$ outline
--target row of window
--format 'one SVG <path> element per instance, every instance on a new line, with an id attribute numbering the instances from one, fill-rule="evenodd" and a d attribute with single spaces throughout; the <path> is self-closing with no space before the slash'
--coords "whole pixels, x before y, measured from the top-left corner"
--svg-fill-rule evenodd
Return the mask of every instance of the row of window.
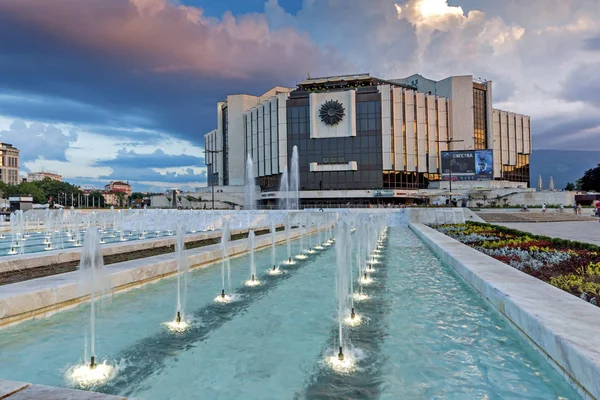
<path id="1" fill-rule="evenodd" d="M 8 184 L 18 184 L 19 182 L 19 175 L 18 171 L 14 170 L 12 170 L 0 169 L 0 181 L 2 181 Z"/>
<path id="2" fill-rule="evenodd" d="M 382 187 L 382 175 L 381 170 L 377 171 L 372 171 L 358 170 L 360 171 L 312 172 L 314 173 L 300 171 L 300 176 L 301 190 L 363 190 L 378 189 Z"/>
<path id="3" fill-rule="evenodd" d="M 229 185 L 229 172 L 228 168 L 229 154 L 228 150 L 229 146 L 228 115 L 228 108 L 226 106 L 222 111 L 223 139 L 223 185 Z"/>
<path id="4" fill-rule="evenodd" d="M 19 167 L 19 158 L 6 155 L 1 158 L 0 159 L 1 164 L 0 165 L 8 167 L 16 168 Z"/>
<path id="5" fill-rule="evenodd" d="M 421 173 L 415 172 L 393 171 L 357 171 L 323 172 L 308 173 L 300 171 L 301 190 L 362 190 L 385 189 L 398 189 L 411 190 L 424 189 L 428 187 L 430 181 L 440 180 L 440 176 L 436 174 Z M 278 190 L 280 183 L 281 174 L 258 178 L 258 182 L 262 190 L 268 191 L 273 190 Z"/>
<path id="6" fill-rule="evenodd" d="M 400 171 L 383 171 L 383 189 L 410 189 L 414 190 L 419 189 L 426 189 L 428 186 L 430 181 L 441 180 L 440 176 L 438 174 L 434 174 Z"/>
<path id="7" fill-rule="evenodd" d="M 530 183 L 530 156 L 523 154 L 517 154 L 517 165 L 513 166 L 503 165 L 503 173 L 502 177 L 503 179 L 515 182 L 523 182 Z"/>
<path id="8" fill-rule="evenodd" d="M 473 102 L 474 106 L 473 110 L 474 120 L 474 139 L 475 149 L 487 149 L 487 92 L 483 89 L 473 88 Z"/>
<path id="9" fill-rule="evenodd" d="M 268 160 L 275 159 L 278 155 L 277 146 L 272 145 L 259 147 L 258 145 L 262 140 L 262 143 L 272 143 L 273 139 L 277 144 L 279 141 L 279 134 L 277 129 L 269 131 L 270 127 L 278 124 L 277 118 L 277 103 L 268 102 L 262 109 L 257 109 L 244 116 L 245 148 L 245 154 L 250 153 L 255 164 L 261 165 Z M 277 167 L 272 173 L 278 173 L 278 163 L 276 163 Z M 263 123 L 259 130 L 258 123 Z M 250 130 L 248 130 L 248 122 L 250 122 Z M 259 113 L 262 113 L 261 118 L 259 118 Z M 258 140 L 260 135 L 262 135 L 261 140 Z M 289 109 L 287 115 L 291 115 Z M 296 120 L 298 114 L 296 109 Z"/>

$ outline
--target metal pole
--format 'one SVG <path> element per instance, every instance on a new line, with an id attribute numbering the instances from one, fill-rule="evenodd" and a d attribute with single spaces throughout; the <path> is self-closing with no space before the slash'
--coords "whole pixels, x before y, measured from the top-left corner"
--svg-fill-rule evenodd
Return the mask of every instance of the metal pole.
<path id="1" fill-rule="evenodd" d="M 452 170 L 450 167 L 449 174 L 449 188 L 450 196 L 451 198 L 452 186 Z"/>
<path id="2" fill-rule="evenodd" d="M 212 210 L 216 209 L 215 208 L 214 190 L 214 180 L 212 176 L 211 178 L 212 195 Z"/>

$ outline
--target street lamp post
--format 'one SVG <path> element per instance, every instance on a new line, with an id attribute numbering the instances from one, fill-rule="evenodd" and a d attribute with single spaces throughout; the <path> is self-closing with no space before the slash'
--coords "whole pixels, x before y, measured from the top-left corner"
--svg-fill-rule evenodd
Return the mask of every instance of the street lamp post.
<path id="1" fill-rule="evenodd" d="M 210 163 L 206 164 L 207 167 L 211 167 L 210 181 L 212 197 L 212 205 L 211 209 L 214 210 L 214 181 L 212 175 L 212 163 Z"/>
<path id="2" fill-rule="evenodd" d="M 211 168 L 211 174 L 210 179 L 211 183 L 212 201 L 212 210 L 216 209 L 215 208 L 214 191 L 214 174 L 212 171 L 212 167 L 214 163 L 214 161 L 210 163 L 205 163 L 206 166 L 210 166 Z M 212 154 L 216 154 L 221 153 L 224 151 L 222 150 L 206 150 L 205 148 L 204 153 L 207 154 L 205 153 Z"/>

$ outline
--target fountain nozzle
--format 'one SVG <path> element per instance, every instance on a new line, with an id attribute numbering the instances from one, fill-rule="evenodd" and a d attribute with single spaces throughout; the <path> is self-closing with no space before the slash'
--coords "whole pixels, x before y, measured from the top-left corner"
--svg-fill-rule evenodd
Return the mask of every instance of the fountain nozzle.
<path id="1" fill-rule="evenodd" d="M 272 270 L 275 271 L 276 270 L 276 266 L 274 264 Z"/>
<path id="2" fill-rule="evenodd" d="M 372 268 L 372 266 L 370 263 L 369 265 L 369 270 L 373 269 Z"/>
<path id="3" fill-rule="evenodd" d="M 365 281 L 367 278 L 367 274 L 365 271 L 364 276 Z"/>
<path id="4" fill-rule="evenodd" d="M 180 311 L 178 311 L 176 317 L 176 323 L 180 323 L 181 321 L 181 315 Z"/>
<path id="5" fill-rule="evenodd" d="M 251 281 L 254 281 L 255 280 L 255 276 L 253 274 L 251 277 Z"/>
<path id="6" fill-rule="evenodd" d="M 221 296 L 223 298 L 225 298 L 225 291 L 226 290 L 222 289 Z"/>
<path id="7" fill-rule="evenodd" d="M 344 361 L 344 356 L 342 346 L 339 347 L 338 360 L 340 361 Z"/>
<path id="8" fill-rule="evenodd" d="M 95 369 L 96 365 L 95 361 L 95 357 L 93 356 L 91 356 L 90 369 Z"/>
<path id="9" fill-rule="evenodd" d="M 289 257 L 288 260 L 289 263 L 293 262 L 292 261 L 291 257 Z"/>
<path id="10" fill-rule="evenodd" d="M 354 308 L 352 308 L 351 311 L 351 319 L 355 319 L 355 315 L 356 316 Z"/>

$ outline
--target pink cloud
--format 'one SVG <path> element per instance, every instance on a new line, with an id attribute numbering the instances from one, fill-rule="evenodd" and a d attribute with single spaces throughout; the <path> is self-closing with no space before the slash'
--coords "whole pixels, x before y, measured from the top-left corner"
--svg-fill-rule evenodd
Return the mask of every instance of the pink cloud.
<path id="1" fill-rule="evenodd" d="M 183 72 L 211 77 L 244 79 L 256 76 L 266 76 L 282 79 L 326 72 L 329 63 L 339 71 L 342 61 L 337 55 L 325 52 L 317 47 L 306 34 L 302 34 L 291 28 L 270 29 L 266 17 L 262 14 L 248 14 L 236 18 L 227 12 L 220 20 L 204 16 L 202 9 L 172 4 L 165 0 L 54 0 L 50 1 L 20 0 L 0 3 L 0 12 L 19 22 L 68 44 L 106 57 L 121 64 L 130 71 L 140 73 L 176 73 Z"/>

